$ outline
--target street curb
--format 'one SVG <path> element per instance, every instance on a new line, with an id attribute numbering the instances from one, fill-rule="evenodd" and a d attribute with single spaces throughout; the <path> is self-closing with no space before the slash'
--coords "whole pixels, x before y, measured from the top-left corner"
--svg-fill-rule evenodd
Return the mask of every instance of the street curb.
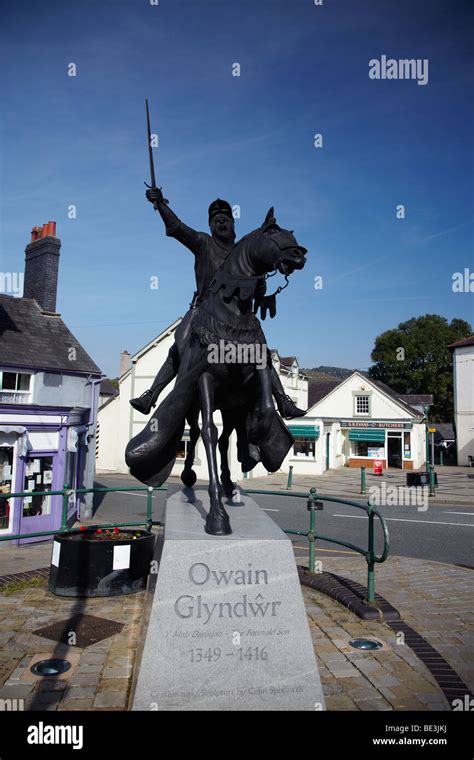
<path id="1" fill-rule="evenodd" d="M 366 588 L 356 582 L 333 573 L 325 572 L 318 574 L 311 573 L 308 569 L 302 566 L 297 566 L 300 582 L 303 585 L 323 593 L 344 606 L 363 620 L 378 620 L 382 622 L 397 621 L 401 619 L 399 611 L 377 593 L 375 596 L 375 604 L 369 604 L 365 601 L 366 595 Z"/>

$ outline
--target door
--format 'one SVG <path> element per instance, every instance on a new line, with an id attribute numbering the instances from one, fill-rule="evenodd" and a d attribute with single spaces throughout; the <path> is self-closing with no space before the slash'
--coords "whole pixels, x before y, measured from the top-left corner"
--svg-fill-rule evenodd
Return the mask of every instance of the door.
<path id="1" fill-rule="evenodd" d="M 391 434 L 389 433 L 387 438 L 388 446 L 388 466 L 402 469 L 402 441 L 401 434 Z"/>
<path id="2" fill-rule="evenodd" d="M 14 461 L 14 446 L 2 442 L 0 446 L 0 493 L 7 494 L 12 492 L 12 488 Z M 0 498 L 0 530 L 6 530 L 10 528 L 10 523 L 12 515 L 11 504 L 12 499 Z"/>
<path id="3" fill-rule="evenodd" d="M 329 469 L 330 457 L 330 434 L 329 432 L 326 436 L 326 469 Z"/>
<path id="4" fill-rule="evenodd" d="M 18 490 L 32 492 L 26 497 L 16 499 L 16 508 L 20 513 L 18 533 L 25 533 L 59 529 L 61 522 L 62 500 L 61 495 L 52 496 L 46 495 L 36 497 L 35 492 L 44 492 L 58 490 L 63 487 L 58 482 L 57 452 L 30 452 L 23 462 L 22 475 L 20 481 L 21 486 Z M 21 539 L 19 543 L 35 542 L 45 540 L 51 540 L 51 536 L 36 537 Z"/>

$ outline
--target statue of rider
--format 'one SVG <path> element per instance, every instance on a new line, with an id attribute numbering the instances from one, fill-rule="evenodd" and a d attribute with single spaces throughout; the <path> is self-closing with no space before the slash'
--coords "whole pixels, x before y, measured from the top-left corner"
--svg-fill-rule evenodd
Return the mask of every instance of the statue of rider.
<path id="1" fill-rule="evenodd" d="M 187 247 L 195 256 L 195 265 L 196 289 L 190 308 L 178 328 L 176 337 L 180 343 L 186 341 L 189 336 L 193 317 L 217 272 L 231 253 L 235 243 L 234 220 L 230 204 L 224 200 L 217 199 L 209 206 L 209 225 L 211 234 L 196 231 L 182 222 L 170 208 L 160 189 L 151 188 L 146 191 L 146 196 L 160 214 L 164 222 L 167 236 L 173 237 Z M 179 352 L 175 341 L 170 349 L 166 360 L 156 376 L 151 387 L 140 396 L 129 401 L 132 407 L 147 416 L 155 405 L 161 392 L 177 374 L 179 366 Z M 281 416 L 287 419 L 303 416 L 306 412 L 298 408 L 290 397 L 285 393 L 279 377 L 273 365 L 268 350 L 268 360 L 271 371 L 272 392 Z M 259 288 L 260 295 L 264 295 L 266 286 L 264 277 Z"/>

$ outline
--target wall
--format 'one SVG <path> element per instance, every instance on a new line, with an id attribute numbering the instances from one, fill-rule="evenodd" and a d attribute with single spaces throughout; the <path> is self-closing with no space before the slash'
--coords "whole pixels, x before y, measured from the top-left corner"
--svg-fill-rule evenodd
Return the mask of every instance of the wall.
<path id="1" fill-rule="evenodd" d="M 90 408 L 90 388 L 86 377 L 55 373 L 36 372 L 34 380 L 32 404 L 56 406 L 67 406 L 72 407 L 76 406 Z"/>
<path id="2" fill-rule="evenodd" d="M 457 347 L 454 352 L 453 361 L 455 396 L 455 419 L 458 459 L 458 465 L 469 465 L 468 455 L 474 456 L 474 346 Z"/>

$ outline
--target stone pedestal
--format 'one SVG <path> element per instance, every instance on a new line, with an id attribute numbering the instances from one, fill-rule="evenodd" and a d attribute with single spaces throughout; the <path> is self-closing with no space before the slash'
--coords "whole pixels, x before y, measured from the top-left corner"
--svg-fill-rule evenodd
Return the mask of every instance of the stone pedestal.
<path id="1" fill-rule="evenodd" d="M 175 494 L 167 500 L 165 527 L 157 580 L 141 657 L 134 681 L 133 710 L 324 710 L 324 701 L 292 548 L 291 541 L 249 496 L 242 496 L 240 503 L 227 505 L 233 531 L 231 536 L 213 537 L 204 533 L 204 523 L 208 507 L 208 495 L 206 490 L 185 491 Z"/>

